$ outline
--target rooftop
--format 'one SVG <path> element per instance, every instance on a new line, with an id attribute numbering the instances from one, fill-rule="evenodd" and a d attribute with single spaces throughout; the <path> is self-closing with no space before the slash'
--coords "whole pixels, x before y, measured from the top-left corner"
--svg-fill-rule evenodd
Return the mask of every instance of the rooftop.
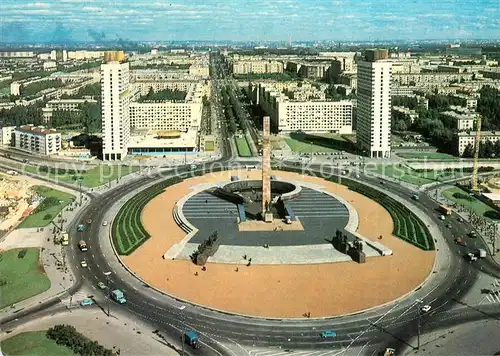
<path id="1" fill-rule="evenodd" d="M 42 135 L 55 134 L 58 132 L 54 129 L 46 129 L 46 128 L 42 126 L 24 125 L 26 126 L 21 126 L 15 129 L 18 131 L 37 134 Z"/>

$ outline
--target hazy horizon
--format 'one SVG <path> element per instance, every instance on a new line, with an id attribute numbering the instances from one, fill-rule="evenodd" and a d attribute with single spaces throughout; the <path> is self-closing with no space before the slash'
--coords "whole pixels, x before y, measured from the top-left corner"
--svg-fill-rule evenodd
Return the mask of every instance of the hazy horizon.
<path id="1" fill-rule="evenodd" d="M 312 41 L 316 40 L 347 41 L 432 40 L 470 40 L 474 39 L 493 40 L 500 38 L 500 8 L 497 0 L 480 0 L 473 2 L 462 0 L 437 1 L 427 0 L 415 0 L 402 2 L 394 0 L 342 0 L 338 1 L 316 0 L 277 0 L 273 1 L 213 0 L 209 2 L 200 0 L 180 0 L 148 2 L 144 0 L 131 2 L 123 0 L 112 1 L 96 0 L 41 0 L 34 2 L 23 0 L 2 0 L 2 42 L 101 42 L 122 39 L 137 41 L 196 41 Z"/>

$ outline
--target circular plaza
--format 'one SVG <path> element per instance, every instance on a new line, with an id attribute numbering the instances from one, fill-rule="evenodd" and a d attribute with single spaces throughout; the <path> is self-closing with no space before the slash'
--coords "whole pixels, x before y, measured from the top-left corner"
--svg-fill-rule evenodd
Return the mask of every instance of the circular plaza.
<path id="1" fill-rule="evenodd" d="M 258 183 L 261 179 L 261 170 L 245 170 L 223 171 L 185 179 L 163 189 L 145 202 L 140 214 L 140 221 L 147 236 L 142 244 L 126 255 L 121 256 L 122 261 L 138 276 L 152 286 L 174 297 L 211 308 L 233 313 L 262 317 L 291 318 L 337 316 L 356 312 L 392 301 L 418 287 L 432 271 L 435 255 L 433 250 L 426 251 L 393 235 L 394 222 L 388 210 L 375 201 L 340 184 L 331 181 L 290 172 L 274 171 L 272 179 L 272 218 L 265 222 L 258 216 L 261 208 Z M 192 255 L 213 235 L 217 236 L 217 247 L 202 265 L 195 263 Z"/>

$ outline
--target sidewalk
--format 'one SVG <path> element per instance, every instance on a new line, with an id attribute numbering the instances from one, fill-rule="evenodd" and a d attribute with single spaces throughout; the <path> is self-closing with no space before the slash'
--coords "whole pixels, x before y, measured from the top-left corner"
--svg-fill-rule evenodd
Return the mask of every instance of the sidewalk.
<path id="1" fill-rule="evenodd" d="M 444 197 L 442 193 L 446 190 L 455 187 L 452 185 L 445 185 L 439 187 L 436 189 L 432 189 L 426 192 L 431 198 L 439 203 L 452 207 L 455 213 L 457 213 L 461 218 L 470 223 L 470 216 L 468 213 L 466 208 Z M 485 237 L 485 235 L 487 232 L 485 228 L 473 224 L 475 229 L 479 234 L 481 238 L 484 242 L 487 247 L 488 245 L 491 254 L 493 247 L 490 239 Z M 500 253 L 496 253 L 494 256 L 492 255 L 493 260 L 500 265 Z M 498 232 L 497 234 L 497 244 L 496 248 L 500 247 L 500 240 Z"/>
<path id="2" fill-rule="evenodd" d="M 65 256 L 67 247 L 54 244 L 53 239 L 53 232 L 54 224 L 52 223 L 42 229 L 36 228 L 23 228 L 13 230 L 2 238 L 0 242 L 0 249 L 6 250 L 8 249 L 26 247 L 39 247 L 42 249 L 41 254 L 41 259 L 45 271 L 51 283 L 50 287 L 47 291 L 15 304 L 14 307 L 6 307 L 0 311 L 0 319 L 8 318 L 17 312 L 24 309 L 32 308 L 57 296 L 63 297 L 66 290 L 72 287 L 76 280 L 72 270 L 67 265 Z M 65 222 L 61 224 L 56 216 L 54 222 L 65 231 L 71 223 L 81 212 L 85 207 L 88 200 L 86 196 L 81 207 L 74 203 L 72 208 L 66 206 L 61 212 Z M 32 178 L 27 178 L 33 183 L 50 187 L 73 195 L 78 199 L 79 193 L 75 191 L 49 183 L 38 181 Z"/>
<path id="3" fill-rule="evenodd" d="M 75 327 L 77 331 L 88 337 L 91 341 L 96 341 L 107 348 L 112 349 L 116 352 L 120 349 L 120 355 L 165 355 L 169 356 L 180 355 L 177 351 L 167 346 L 168 342 L 164 341 L 154 333 L 152 328 L 138 322 L 122 315 L 107 317 L 106 314 L 96 307 L 88 307 L 90 308 L 68 311 L 53 315 L 30 321 L 15 328 L 12 332 L 8 334 L 4 332 L 0 334 L 0 340 L 2 341 L 23 332 L 31 331 L 46 330 L 55 325 L 62 324 L 71 325 Z"/>

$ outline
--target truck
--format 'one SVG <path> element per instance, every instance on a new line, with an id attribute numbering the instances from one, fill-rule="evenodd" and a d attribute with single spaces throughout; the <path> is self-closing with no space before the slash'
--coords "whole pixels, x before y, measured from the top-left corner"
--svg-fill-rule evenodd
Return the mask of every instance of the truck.
<path id="1" fill-rule="evenodd" d="M 126 300 L 122 291 L 118 289 L 116 289 L 111 292 L 111 297 L 112 299 L 120 304 L 122 304 L 126 303 Z"/>
<path id="2" fill-rule="evenodd" d="M 199 339 L 198 334 L 194 331 L 187 331 L 184 335 L 184 339 L 186 343 L 194 348 L 198 348 L 200 347 L 199 343 Z"/>
<path id="3" fill-rule="evenodd" d="M 445 205 L 440 205 L 438 210 L 442 213 L 447 216 L 451 215 L 452 211 L 453 210 Z"/>
<path id="4" fill-rule="evenodd" d="M 487 254 L 486 250 L 484 249 L 478 249 L 475 254 L 476 257 L 481 258 L 485 258 Z"/>
<path id="5" fill-rule="evenodd" d="M 88 249 L 86 242 L 84 240 L 80 240 L 82 241 L 79 241 L 78 245 L 79 249 L 83 252 L 87 251 Z"/>

